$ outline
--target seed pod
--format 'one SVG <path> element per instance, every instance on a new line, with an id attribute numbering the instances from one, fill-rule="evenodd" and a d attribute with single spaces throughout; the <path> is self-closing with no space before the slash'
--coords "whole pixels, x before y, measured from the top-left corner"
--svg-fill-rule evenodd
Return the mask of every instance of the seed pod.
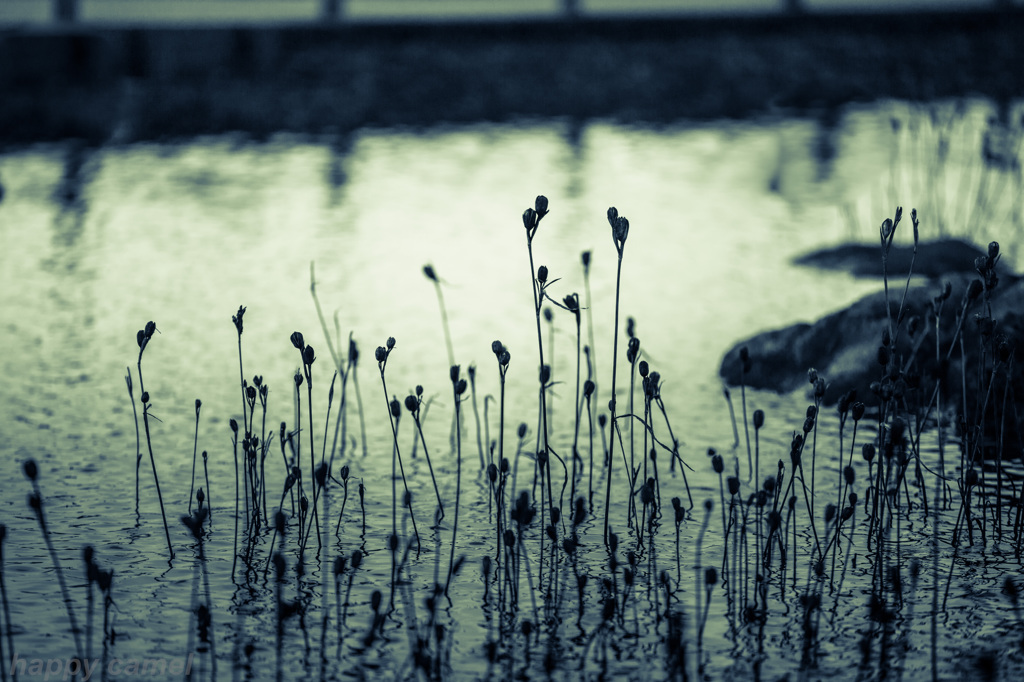
<path id="1" fill-rule="evenodd" d="M 233 418 L 232 417 L 229 421 L 229 426 L 232 432 L 237 435 L 238 431 L 238 425 L 237 421 Z"/>
<path id="2" fill-rule="evenodd" d="M 593 394 L 596 387 L 595 383 L 591 380 L 586 380 L 584 384 L 583 391 L 585 398 L 590 398 Z"/>
<path id="3" fill-rule="evenodd" d="M 545 265 L 541 265 L 538 269 L 537 276 L 537 280 L 542 284 L 546 283 L 548 276 L 548 269 Z"/>
<path id="4" fill-rule="evenodd" d="M 141 396 L 141 400 L 144 404 L 149 403 L 150 397 L 148 391 L 144 391 Z"/>
<path id="5" fill-rule="evenodd" d="M 738 494 L 740 486 L 739 480 L 736 476 L 731 476 L 727 478 L 727 485 L 730 495 L 734 496 Z"/>
<path id="6" fill-rule="evenodd" d="M 296 387 L 300 387 L 303 382 L 303 377 L 301 373 L 297 371 L 293 377 L 294 381 Z"/>
<path id="7" fill-rule="evenodd" d="M 497 481 L 498 473 L 497 467 L 494 463 L 490 463 L 487 468 L 487 476 L 489 480 L 492 484 Z"/>
<path id="8" fill-rule="evenodd" d="M 884 344 L 878 348 L 876 361 L 877 360 L 878 364 L 884 367 L 889 364 L 890 354 L 889 350 Z"/>
<path id="9" fill-rule="evenodd" d="M 404 403 L 405 407 L 410 413 L 415 414 L 419 406 L 419 402 L 415 396 L 410 394 L 405 398 Z"/>
<path id="10" fill-rule="evenodd" d="M 865 404 L 862 402 L 857 402 L 852 405 L 852 415 L 854 420 L 858 421 L 864 416 L 865 410 Z"/>
<path id="11" fill-rule="evenodd" d="M 525 229 L 529 232 L 535 229 L 538 223 L 537 212 L 532 208 L 527 208 L 524 212 L 522 218 Z"/>
<path id="12" fill-rule="evenodd" d="M 714 587 L 718 583 L 718 578 L 717 569 L 713 567 L 705 569 L 705 583 L 708 588 Z"/>
<path id="13" fill-rule="evenodd" d="M 968 301 L 973 301 L 980 295 L 984 287 L 983 283 L 979 280 L 972 280 L 966 293 L 966 297 Z"/>
<path id="14" fill-rule="evenodd" d="M 765 415 L 764 410 L 758 409 L 753 412 L 753 424 L 756 431 L 763 427 L 765 419 Z"/>
<path id="15" fill-rule="evenodd" d="M 517 430 L 517 435 L 519 439 L 523 439 L 527 432 L 527 427 L 526 423 L 520 423 Z"/>
<path id="16" fill-rule="evenodd" d="M 38 465 L 34 459 L 28 459 L 23 464 L 23 471 L 26 477 L 31 481 L 36 481 L 38 476 Z"/>
<path id="17" fill-rule="evenodd" d="M 875 456 L 876 452 L 875 446 L 871 443 L 865 443 L 862 447 L 862 455 L 864 459 L 870 463 Z"/>
<path id="18" fill-rule="evenodd" d="M 613 227 L 613 236 L 620 248 L 623 246 L 628 236 L 629 226 L 629 222 L 627 218 L 620 216 Z"/>
<path id="19" fill-rule="evenodd" d="M 360 566 L 363 556 L 361 550 L 354 550 L 351 556 L 351 563 L 353 570 L 358 569 Z"/>
<path id="20" fill-rule="evenodd" d="M 826 505 L 825 514 L 825 520 L 826 524 L 830 523 L 835 517 L 836 513 L 836 506 L 830 503 Z"/>
<path id="21" fill-rule="evenodd" d="M 843 473 L 846 484 L 849 486 L 853 485 L 855 478 L 855 472 L 852 466 L 848 465 L 844 468 Z"/>
<path id="22" fill-rule="evenodd" d="M 712 457 L 712 462 L 713 470 L 719 475 L 723 473 L 724 469 L 724 460 L 722 456 L 717 454 Z"/>
<path id="23" fill-rule="evenodd" d="M 512 548 L 515 544 L 515 535 L 513 531 L 509 529 L 504 531 L 503 538 L 504 543 L 507 547 Z"/>
<path id="24" fill-rule="evenodd" d="M 400 416 L 401 405 L 397 399 L 393 399 L 389 404 L 390 410 L 392 417 L 397 418 Z"/>
<path id="25" fill-rule="evenodd" d="M 300 332 L 296 331 L 291 334 L 290 339 L 294 347 L 302 352 L 305 346 L 303 336 Z"/>
<path id="26" fill-rule="evenodd" d="M 455 391 L 456 395 L 461 395 L 466 392 L 467 387 L 467 383 L 465 379 L 460 379 L 455 387 Z"/>
<path id="27" fill-rule="evenodd" d="M 535 200 L 535 210 L 538 220 L 542 219 L 548 212 L 548 199 L 543 195 L 538 195 Z"/>
<path id="28" fill-rule="evenodd" d="M 499 340 L 492 341 L 491 347 L 492 353 L 494 353 L 496 357 L 500 357 L 500 356 L 504 349 L 503 343 Z"/>
<path id="29" fill-rule="evenodd" d="M 646 361 L 642 360 L 638 366 L 639 373 L 641 377 L 648 377 L 649 373 L 649 366 Z"/>
<path id="30" fill-rule="evenodd" d="M 303 361 L 306 366 L 310 366 L 314 363 L 315 359 L 315 353 L 314 349 L 311 345 L 307 345 L 303 352 Z"/>
<path id="31" fill-rule="evenodd" d="M 610 207 L 607 211 L 607 218 L 610 225 L 614 230 L 618 219 L 618 213 L 616 207 Z"/>
<path id="32" fill-rule="evenodd" d="M 581 260 L 584 270 L 588 270 L 591 262 L 591 250 L 581 252 Z"/>

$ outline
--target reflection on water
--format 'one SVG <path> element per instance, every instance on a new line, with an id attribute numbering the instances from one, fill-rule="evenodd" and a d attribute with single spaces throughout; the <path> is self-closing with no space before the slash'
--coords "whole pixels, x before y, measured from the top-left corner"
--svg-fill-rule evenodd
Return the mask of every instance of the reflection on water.
<path id="1" fill-rule="evenodd" d="M 310 261 L 331 335 L 343 340 L 351 330 L 361 354 L 358 393 L 366 418 L 358 418 L 351 384 L 340 460 L 366 488 L 364 537 L 354 487 L 332 557 L 361 548 L 368 554 L 355 579 L 338 676 L 355 665 L 411 675 L 404 634 L 390 629 L 388 646 L 366 646 L 370 593 L 388 583 L 391 433 L 382 398 L 402 398 L 420 384 L 430 406 L 423 426 L 445 500 L 455 495 L 448 358 L 436 293 L 421 268 L 431 263 L 441 280 L 457 364 L 477 366 L 478 412 L 491 441 L 498 440 L 498 379 L 490 344 L 497 338 L 510 350 L 504 443 L 511 455 L 519 423 L 530 424 L 525 449 L 536 435 L 537 338 L 521 214 L 537 194 L 549 196 L 551 209 L 534 240 L 534 257 L 550 271 L 552 299 L 578 292 L 585 303 L 582 343 L 592 323 L 598 395 L 608 397 L 617 262 L 604 212 L 613 204 L 632 224 L 622 263 L 621 328 L 633 317 L 642 355 L 661 374 L 666 408 L 697 503 L 720 494 L 705 451 L 715 446 L 733 463 L 733 429 L 716 372 L 722 351 L 736 339 L 765 328 L 817 317 L 877 288 L 877 283 L 791 266 L 790 258 L 854 234 L 868 240 L 897 203 L 918 208 L 924 234 L 965 233 L 982 243 L 999 238 L 1009 261 L 1021 265 L 1012 245 L 1020 227 L 1019 129 L 1010 110 L 988 123 L 986 105 L 918 107 L 895 103 L 849 110 L 835 120 L 812 122 L 788 119 L 636 129 L 580 122 L 365 132 L 326 142 L 281 138 L 265 145 L 224 137 L 171 146 L 149 145 L 88 149 L 72 145 L 28 149 L 0 156 L 6 195 L 0 207 L 1 409 L 8 416 L 0 446 L 8 482 L 0 495 L 9 532 L 4 555 L 17 650 L 27 656 L 60 655 L 73 647 L 36 522 L 24 505 L 23 459 L 38 459 L 52 534 L 80 610 L 85 608 L 78 552 L 88 541 L 103 566 L 114 566 L 118 655 L 179 656 L 186 650 L 195 551 L 178 518 L 187 509 L 196 398 L 203 400 L 197 447 L 208 452 L 213 525 L 206 542 L 220 677 L 235 659 L 246 659 L 261 679 L 274 663 L 273 584 L 236 589 L 231 577 L 234 461 L 228 420 L 239 415 L 238 337 L 230 320 L 240 304 L 248 306 L 242 338 L 245 375 L 261 374 L 268 386 L 268 431 L 296 423 L 293 376 L 301 363 L 288 337 L 299 329 L 320 357 L 313 370 L 314 440 L 321 447 L 330 380 L 327 346 L 310 295 Z M 465 420 L 460 548 L 470 560 L 452 587 L 450 670 L 484 675 L 484 647 L 498 627 L 492 602 L 483 612 L 479 557 L 493 550 L 487 485 L 479 475 L 475 412 Z M 781 609 L 768 620 L 769 652 L 730 630 L 723 597 L 714 596 L 703 642 L 708 674 L 745 679 L 756 659 L 760 673 L 773 678 L 800 667 L 801 614 Z M 945 618 L 957 635 L 943 636 L 943 670 L 954 673 L 956 654 L 972 636 L 1006 646 L 1000 579 L 1010 562 L 978 553 L 967 583 L 956 583 Z M 142 468 L 142 515 L 137 525 L 133 513 L 134 424 L 124 376 L 137 363 L 136 331 L 152 318 L 158 325 L 143 365 L 152 403 L 153 446 L 178 558 L 169 569 L 149 465 Z M 408 562 L 416 600 L 423 600 L 437 564 L 445 569 L 451 526 L 428 530 L 434 495 L 423 456 L 412 457 L 414 426 L 406 419 L 398 427 L 426 551 Z M 556 309 L 543 334 L 552 371 L 553 448 L 571 453 L 577 339 L 571 314 Z M 838 616 L 821 625 L 822 673 L 851 676 L 870 571 L 862 564 L 847 576 Z M 759 440 L 771 463 L 785 454 L 806 405 L 803 396 L 747 395 L 769 415 Z M 615 675 L 634 675 L 661 652 L 667 625 L 644 621 L 637 638 L 616 643 Z M 284 666 L 291 676 L 318 669 L 295 620 L 288 620 Z M 922 596 L 903 662 L 907 671 L 927 669 L 927 606 Z M 583 628 L 599 633 L 601 561 L 580 550 L 592 579 Z M 704 518 L 699 508 L 680 526 L 683 574 L 699 560 L 692 552 Z M 388 395 L 383 393 L 371 350 L 391 336 L 398 342 L 387 366 Z M 675 531 L 668 510 L 659 535 L 658 565 L 673 568 Z M 282 489 L 284 450 L 275 440 L 267 464 L 271 499 Z M 564 668 L 600 668 L 571 639 L 566 633 Z M 687 495 L 678 470 L 664 479 L 663 500 Z M 721 556 L 721 533 L 702 538 L 705 555 Z M 583 529 L 593 547 L 601 544 L 601 523 L 589 519 Z M 319 596 L 320 565 L 310 560 L 308 591 Z M 626 502 L 611 513 L 626 546 Z M 676 596 L 690 609 L 694 587 L 684 579 Z M 581 252 L 593 252 L 587 297 Z M 653 607 L 654 593 L 638 587 L 641 610 Z M 319 638 L 319 611 L 301 626 Z M 354 446 L 364 421 L 370 454 Z M 263 536 L 255 553 L 265 562 L 271 537 Z M 819 464 L 818 476 L 837 475 L 832 460 Z M 532 480 L 530 460 L 522 456 L 518 475 Z M 613 645 L 600 637 L 590 653 Z"/>

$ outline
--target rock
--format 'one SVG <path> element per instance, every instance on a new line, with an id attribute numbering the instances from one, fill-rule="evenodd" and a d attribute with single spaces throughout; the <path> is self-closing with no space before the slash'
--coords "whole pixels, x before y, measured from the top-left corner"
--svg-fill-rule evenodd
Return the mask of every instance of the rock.
<path id="1" fill-rule="evenodd" d="M 854 389 L 865 403 L 877 402 L 870 389 L 871 384 L 883 378 L 878 356 L 884 332 L 888 328 L 884 292 L 879 291 L 856 302 L 847 308 L 831 314 L 812 324 L 802 323 L 758 334 L 738 343 L 724 355 L 719 374 L 731 386 L 738 386 L 741 381 L 748 387 L 782 393 L 808 386 L 807 370 L 814 367 L 827 382 L 825 404 L 835 404 L 844 393 Z M 956 400 L 960 395 L 960 352 L 954 352 L 948 367 L 937 371 L 934 348 L 934 320 L 931 316 L 933 298 L 942 291 L 942 284 L 912 285 L 907 294 L 904 322 L 895 351 L 904 363 L 914 355 L 907 372 L 907 380 L 931 384 L 931 377 L 944 370 L 954 379 L 943 383 L 948 389 L 947 400 Z M 1024 401 L 1024 383 L 1021 379 L 1021 368 L 1024 364 L 1024 279 L 1003 274 L 1001 281 L 991 293 L 990 302 L 997 340 L 1004 335 L 1013 355 L 1013 390 L 1016 401 Z M 940 322 L 940 344 L 944 354 L 956 327 L 956 317 L 972 277 L 951 277 L 952 293 L 944 305 Z M 977 367 L 980 361 L 981 327 L 977 319 L 986 309 L 980 295 L 970 306 L 964 328 L 968 367 Z M 890 288 L 890 304 L 894 321 L 902 294 L 902 287 Z M 743 375 L 740 349 L 748 348 L 751 360 L 750 371 Z M 918 326 L 915 334 L 908 333 L 910 323 Z M 977 372 L 968 371 L 968 377 L 976 377 Z M 1024 418 L 1024 409 L 1018 409 L 1018 415 Z M 992 366 L 989 353 L 986 366 Z"/>
<path id="2" fill-rule="evenodd" d="M 914 274 L 931 278 L 938 278 L 959 273 L 964 274 L 974 273 L 974 262 L 977 257 L 986 255 L 985 251 L 972 244 L 956 239 L 943 239 L 919 243 L 917 257 L 914 263 Z M 845 244 L 836 247 L 815 251 L 796 258 L 793 263 L 824 269 L 844 270 L 858 277 L 873 277 L 882 279 L 881 247 L 877 244 Z M 913 246 L 893 245 L 890 249 L 887 266 L 890 283 L 904 281 L 913 257 Z"/>

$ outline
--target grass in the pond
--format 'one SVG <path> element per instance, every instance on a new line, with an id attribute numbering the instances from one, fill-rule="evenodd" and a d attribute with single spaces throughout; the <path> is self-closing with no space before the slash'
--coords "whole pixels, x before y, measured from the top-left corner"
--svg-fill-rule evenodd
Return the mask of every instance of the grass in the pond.
<path id="1" fill-rule="evenodd" d="M 244 306 L 232 318 L 237 334 L 242 419 L 229 419 L 234 457 L 234 526 L 230 543 L 211 527 L 210 485 L 223 489 L 230 481 L 212 480 L 203 450 L 203 483 L 194 497 L 201 401 L 195 400 L 192 466 L 187 500 L 176 500 L 193 554 L 188 642 L 213 680 L 220 650 L 236 672 L 261 655 L 274 658 L 275 677 L 384 675 L 431 680 L 457 678 L 459 647 L 473 646 L 488 677 L 525 679 L 560 672 L 604 679 L 632 673 L 640 663 L 657 677 L 678 680 L 711 676 L 723 667 L 722 647 L 731 647 L 750 676 L 790 668 L 810 677 L 828 650 L 847 645 L 864 679 L 907 668 L 911 646 L 928 653 L 932 680 L 954 673 L 940 658 L 940 628 L 969 547 L 1019 559 L 1024 528 L 1019 475 L 1020 373 L 1015 337 L 994 318 L 1001 252 L 995 241 L 975 266 L 979 276 L 953 298 L 953 285 L 940 287 L 927 310 L 910 310 L 909 281 L 890 287 L 886 254 L 903 215 L 899 210 L 881 226 L 880 265 L 890 314 L 879 329 L 870 395 L 845 394 L 833 409 L 824 402 L 829 378 L 809 367 L 810 402 L 780 450 L 776 416 L 754 406 L 743 384 L 759 359 L 749 349 L 739 354 L 742 430 L 731 450 L 711 448 L 691 469 L 662 394 L 664 379 L 641 349 L 634 320 L 619 330 L 622 260 L 630 223 L 613 208 L 606 213 L 617 255 L 610 382 L 603 384 L 594 360 L 589 251 L 583 256 L 584 295 L 555 296 L 546 266 L 535 267 L 532 247 L 549 202 L 541 196 L 524 212 L 538 353 L 536 401 L 516 431 L 515 453 L 505 443 L 512 354 L 500 340 L 490 345 L 497 364 L 497 399 L 486 396 L 481 425 L 475 371 L 451 362 L 452 429 L 449 452 L 431 440 L 422 386 L 404 399 L 432 480 L 416 480 L 400 449 L 401 402 L 389 390 L 386 369 L 399 345 L 392 337 L 375 351 L 391 436 L 390 524 L 383 529 L 388 494 L 367 445 L 356 373 L 359 353 L 351 334 L 345 358 L 340 330 L 329 333 L 312 283 L 311 290 L 335 368 L 322 414 L 314 404 L 314 350 L 297 331 L 289 339 L 300 356 L 288 422 L 268 434 L 269 390 L 261 375 L 245 381 L 241 341 Z M 30 501 L 60 585 L 77 656 L 92 656 L 96 588 L 104 599 L 104 657 L 118 654 L 110 618 L 112 576 L 95 562 L 103 548 L 85 550 L 86 627 L 80 630 L 46 517 L 34 459 L 23 464 L 32 486 Z M 575 327 L 576 363 L 572 392 L 560 399 L 574 411 L 552 410 L 552 329 L 565 318 Z M 142 385 L 141 358 L 157 328 L 151 323 L 138 334 L 142 419 L 159 501 L 148 394 Z M 3 604 L 3 655 L 15 650 L 3 552 L 8 528 L 0 524 L 0 594 Z M 212 557 L 230 550 L 236 603 L 211 592 L 211 578 L 229 569 Z M 479 469 L 463 458 L 463 409 L 473 403 Z M 1001 583 L 1017 626 L 1022 622 L 1017 582 L 1010 575 Z M 618 387 L 619 336 L 623 336 L 631 379 Z M 434 525 L 420 537 L 415 507 L 434 508 Z M 276 632 L 264 651 L 245 642 L 262 629 Z M 360 518 L 345 517 L 351 484 L 357 485 Z M 363 457 L 345 415 L 358 408 Z M 700 469 L 708 485 L 692 492 L 686 470 Z M 482 568 L 478 584 L 460 570 L 466 560 Z M 547 302 L 553 312 L 546 345 L 541 322 Z M 443 321 L 447 315 L 433 268 L 426 275 L 436 285 Z M 986 657 L 977 668 L 1012 666 Z M 607 386 L 607 407 L 598 404 L 598 385 Z M 356 407 L 346 397 L 349 378 L 356 390 Z M 276 439 L 282 457 L 265 461 Z M 466 507 L 474 491 L 487 503 Z M 131 370 L 125 379 L 135 408 Z M 464 644 L 479 623 L 476 644 Z M 168 552 L 175 559 L 164 514 Z M 136 479 L 142 450 L 137 435 Z M 585 310 L 589 344 L 582 343 Z M 921 636 L 925 608 L 929 637 Z M 790 648 L 776 645 L 781 630 Z M 916 243 L 918 216 L 911 214 Z"/>

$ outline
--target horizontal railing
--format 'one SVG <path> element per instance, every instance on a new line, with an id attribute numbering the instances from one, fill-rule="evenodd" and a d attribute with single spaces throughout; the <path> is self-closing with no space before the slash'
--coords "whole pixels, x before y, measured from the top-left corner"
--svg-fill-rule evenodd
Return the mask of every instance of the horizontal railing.
<path id="1" fill-rule="evenodd" d="M 695 15 L 807 13 L 984 10 L 1024 6 L 1024 0 L 1 0 L 0 5 L 0 26 L 63 24 L 129 24 L 133 25 L 242 23 L 247 24 L 326 21 L 335 22 L 376 20 L 437 21 L 473 19 L 604 17 L 616 15 L 661 14 L 678 16 Z"/>

